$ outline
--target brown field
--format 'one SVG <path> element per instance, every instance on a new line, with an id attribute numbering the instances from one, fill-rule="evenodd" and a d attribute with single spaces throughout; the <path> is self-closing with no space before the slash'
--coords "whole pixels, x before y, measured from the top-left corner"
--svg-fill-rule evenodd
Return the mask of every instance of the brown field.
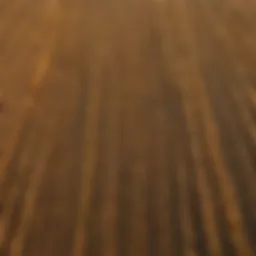
<path id="1" fill-rule="evenodd" d="M 0 186 L 0 256 L 222 256 L 256 256 L 256 0 L 0 0 Z"/>

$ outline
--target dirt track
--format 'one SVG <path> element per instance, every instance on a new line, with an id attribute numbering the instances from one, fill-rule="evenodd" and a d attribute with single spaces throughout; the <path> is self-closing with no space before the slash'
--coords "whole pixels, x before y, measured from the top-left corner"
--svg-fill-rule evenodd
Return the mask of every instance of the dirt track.
<path id="1" fill-rule="evenodd" d="M 252 0 L 163 0 L 2 0 L 0 4 L 0 94 L 3 104 L 0 116 L 0 188 L 3 210 L 0 223 L 0 256 L 8 256 L 208 256 L 230 255 L 245 256 L 256 256 L 256 7 L 256 2 Z"/>

